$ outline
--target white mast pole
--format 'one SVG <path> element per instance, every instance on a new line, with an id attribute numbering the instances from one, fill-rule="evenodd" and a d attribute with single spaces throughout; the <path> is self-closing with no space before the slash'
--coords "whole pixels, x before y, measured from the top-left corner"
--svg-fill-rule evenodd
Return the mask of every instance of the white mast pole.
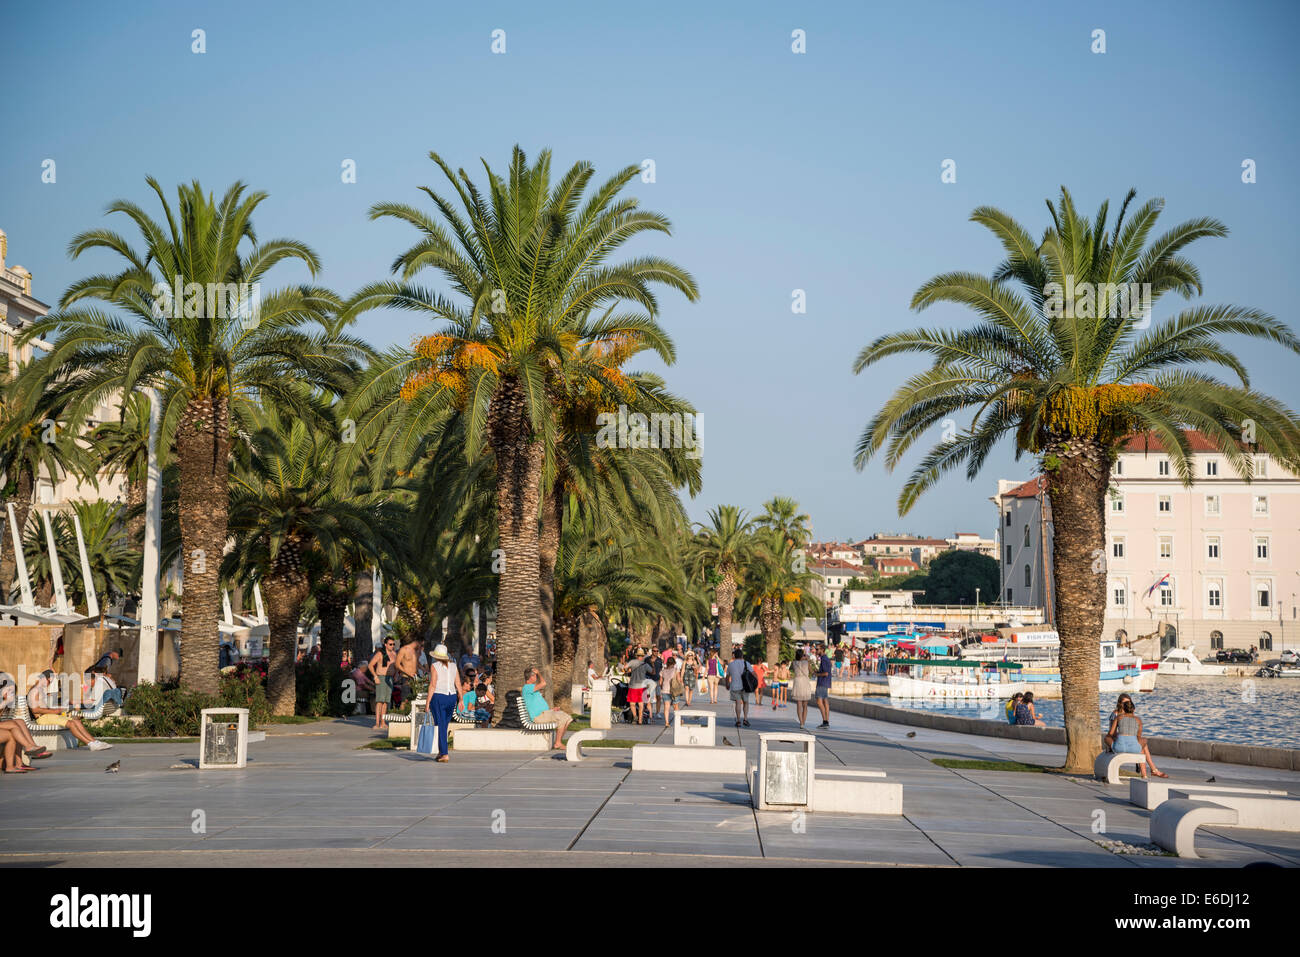
<path id="1" fill-rule="evenodd" d="M 157 681 L 157 655 L 159 604 L 158 600 L 161 533 L 161 473 L 157 450 L 161 411 L 157 391 L 146 388 L 143 392 L 149 404 L 149 422 L 145 525 L 144 534 L 137 681 L 153 683 Z"/>

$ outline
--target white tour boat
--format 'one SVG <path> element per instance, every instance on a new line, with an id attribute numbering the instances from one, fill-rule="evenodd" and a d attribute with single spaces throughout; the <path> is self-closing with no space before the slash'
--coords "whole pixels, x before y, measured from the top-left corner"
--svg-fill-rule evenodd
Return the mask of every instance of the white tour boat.
<path id="1" fill-rule="evenodd" d="M 1020 667 L 1018 663 L 1005 662 L 985 663 L 959 659 L 897 659 L 888 661 L 893 673 L 887 677 L 891 697 L 898 698 L 933 700 L 949 699 L 998 701 L 1009 699 L 1014 693 L 1029 691 L 1029 686 L 1013 677 Z"/>
<path id="2" fill-rule="evenodd" d="M 1159 662 L 1157 670 L 1161 676 L 1219 677 L 1226 676 L 1227 670 L 1224 665 L 1201 662 L 1190 649 L 1174 647 L 1168 650 Z"/>

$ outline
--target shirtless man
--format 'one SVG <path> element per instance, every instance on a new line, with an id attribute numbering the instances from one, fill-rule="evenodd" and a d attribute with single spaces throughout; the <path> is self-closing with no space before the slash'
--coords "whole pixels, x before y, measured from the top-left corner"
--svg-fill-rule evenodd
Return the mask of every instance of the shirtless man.
<path id="1" fill-rule="evenodd" d="M 418 674 L 424 644 L 423 639 L 417 639 L 402 646 L 397 654 L 395 662 L 397 673 L 394 681 L 401 681 L 406 683 L 403 692 L 403 701 L 409 692 L 410 683 Z"/>
<path id="2" fill-rule="evenodd" d="M 386 728 L 385 715 L 392 700 L 393 682 L 393 672 L 396 667 L 394 658 L 395 642 L 392 637 L 386 638 L 380 650 L 375 653 L 368 663 L 367 670 L 375 686 L 375 700 L 376 722 L 372 727 L 376 729 Z"/>

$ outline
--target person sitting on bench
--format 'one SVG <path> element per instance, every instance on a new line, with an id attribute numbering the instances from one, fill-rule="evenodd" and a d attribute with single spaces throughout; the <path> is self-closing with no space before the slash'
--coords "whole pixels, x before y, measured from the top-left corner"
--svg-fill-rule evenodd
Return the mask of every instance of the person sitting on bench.
<path id="1" fill-rule="evenodd" d="M 526 682 L 522 688 L 521 695 L 531 721 L 535 724 L 555 724 L 553 749 L 562 749 L 562 737 L 567 727 L 572 720 L 571 716 L 559 710 L 550 708 L 540 691 L 546 684 L 538 668 L 530 667 L 526 672 Z"/>
<path id="2" fill-rule="evenodd" d="M 71 733 L 76 739 L 95 751 L 109 749 L 113 746 L 92 736 L 79 719 L 72 716 L 70 710 L 47 706 L 56 702 L 47 698 L 51 680 L 55 677 L 53 671 L 47 670 L 36 675 L 28 695 L 28 707 L 37 724 L 41 726 L 61 727 Z"/>

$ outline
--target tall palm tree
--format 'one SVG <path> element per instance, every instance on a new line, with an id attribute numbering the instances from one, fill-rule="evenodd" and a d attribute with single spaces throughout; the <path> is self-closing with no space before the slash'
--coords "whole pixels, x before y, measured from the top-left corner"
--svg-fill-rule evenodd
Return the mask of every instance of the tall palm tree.
<path id="1" fill-rule="evenodd" d="M 385 203 L 372 207 L 371 218 L 394 218 L 413 225 L 422 235 L 393 263 L 402 280 L 377 283 L 358 292 L 351 311 L 387 305 L 421 312 L 441 324 L 436 333 L 421 339 L 409 359 L 395 365 L 408 371 L 402 397 L 423 409 L 454 407 L 466 414 L 466 455 L 476 458 L 486 445 L 495 459 L 497 530 L 501 574 L 498 592 L 498 661 L 502 692 L 522 686 L 524 668 L 542 659 L 538 521 L 545 447 L 553 418 L 545 385 L 547 369 L 563 361 L 566 334 L 575 317 L 622 303 L 645 312 L 609 315 L 603 328 L 608 338 L 642 328 L 659 307 L 652 287 L 661 283 L 695 300 L 696 285 L 686 270 L 660 257 L 644 256 L 615 263 L 610 260 L 626 241 L 646 231 L 669 232 L 665 217 L 638 209 L 636 200 L 618 195 L 640 170 L 634 166 L 620 171 L 583 201 L 594 171 L 588 163 L 577 163 L 552 185 L 549 150 L 531 166 L 517 146 L 504 178 L 485 164 L 486 194 L 461 170 L 454 172 L 435 152 L 430 154 L 455 193 L 457 203 L 425 188 L 438 210 L 436 217 L 405 204 Z M 450 282 L 456 301 L 409 282 L 426 267 Z"/>
<path id="2" fill-rule="evenodd" d="M 301 418 L 324 416 L 302 384 L 328 388 L 369 351 L 360 341 L 308 328 L 337 310 L 338 299 L 326 289 L 301 284 L 263 291 L 260 284 L 276 264 L 297 260 L 314 275 L 321 266 L 313 250 L 295 239 L 258 241 L 251 217 L 267 196 L 236 182 L 218 201 L 196 182 L 178 187 L 174 208 L 152 176 L 146 180 L 163 210 L 161 223 L 132 201 L 117 200 L 107 210 L 125 215 L 139 232 L 144 245 L 137 249 L 124 236 L 103 228 L 75 236 L 68 249 L 74 258 L 90 250 L 107 249 L 124 261 L 119 272 L 90 276 L 70 286 L 57 311 L 29 326 L 22 338 L 54 338 L 52 352 L 30 366 L 37 390 L 58 379 L 76 390 L 80 411 L 150 388 L 158 390 L 162 405 L 160 448 L 174 450 L 179 470 L 179 511 L 185 569 L 180 681 L 188 688 L 215 694 L 218 683 L 219 568 L 227 536 L 227 505 L 232 423 L 240 427 L 262 403 L 280 407 Z"/>
<path id="3" fill-rule="evenodd" d="M 776 529 L 780 531 L 787 542 L 795 549 L 803 549 L 808 543 L 809 534 L 808 524 L 811 520 L 810 516 L 799 511 L 799 505 L 793 498 L 777 496 L 764 504 L 764 513 L 755 520 L 756 526 Z"/>
<path id="4" fill-rule="evenodd" d="M 1300 422 L 1284 404 L 1251 388 L 1243 363 L 1221 343 L 1225 335 L 1251 336 L 1300 353 L 1300 341 L 1285 324 L 1259 310 L 1229 305 L 1196 305 L 1156 322 L 1147 308 L 1171 290 L 1188 299 L 1201 293 L 1200 273 L 1180 252 L 1197 238 L 1226 236 L 1226 226 L 1210 218 L 1193 219 L 1150 239 L 1164 203 L 1153 198 L 1126 216 L 1135 192 L 1128 193 L 1112 228 L 1105 203 L 1091 222 L 1079 214 L 1064 188 L 1057 203 L 1048 202 L 1051 223 L 1036 244 L 1026 229 L 1001 210 L 980 206 L 971 217 L 1000 239 L 1007 256 L 990 277 L 961 272 L 939 275 L 919 288 L 911 303 L 917 311 L 939 301 L 972 307 L 981 319 L 971 330 L 917 329 L 878 338 L 857 356 L 856 373 L 897 352 L 931 355 L 933 364 L 904 383 L 869 423 L 858 441 L 856 463 L 861 469 L 884 445 L 889 469 L 947 417 L 970 412 L 970 425 L 931 448 L 904 485 L 897 504 L 902 515 L 947 471 L 964 463 L 972 481 L 997 441 L 1013 437 L 1017 457 L 1026 452 L 1038 456 L 1046 479 L 1055 532 L 1053 555 L 1069 771 L 1088 772 L 1101 745 L 1098 718 L 1099 645 L 1105 614 L 1104 536 L 1106 495 L 1117 448 L 1129 433 L 1148 429 L 1167 447 L 1184 484 L 1192 481 L 1187 429 L 1199 430 L 1247 477 L 1252 470 L 1241 443 L 1244 425 L 1261 450 L 1294 468 L 1300 461 Z M 1239 381 L 1223 381 L 1203 369 L 1220 365 Z"/>
<path id="5" fill-rule="evenodd" d="M 765 657 L 768 665 L 776 665 L 779 655 L 783 620 L 801 625 L 806 615 L 818 616 L 822 611 L 810 590 L 814 575 L 805 570 L 795 545 L 783 527 L 767 527 L 755 532 L 753 555 L 745 570 L 740 607 L 757 620 L 765 640 Z"/>
<path id="6" fill-rule="evenodd" d="M 710 525 L 696 524 L 697 532 L 691 543 L 689 558 L 692 574 L 706 577 L 715 588 L 715 600 L 718 607 L 718 618 L 720 657 L 729 658 L 731 649 L 731 630 L 736 601 L 737 585 L 743 577 L 745 566 L 753 554 L 752 525 L 745 513 L 736 506 L 722 505 L 709 512 Z"/>
<path id="7" fill-rule="evenodd" d="M 222 564 L 223 575 L 229 579 L 258 578 L 265 588 L 269 621 L 270 658 L 267 681 L 268 700 L 275 714 L 293 714 L 295 705 L 297 628 L 314 581 L 342 567 L 355 551 L 396 550 L 406 529 L 405 512 L 381 493 L 336 495 L 337 442 L 333 430 L 322 431 L 303 419 L 291 419 L 268 409 L 248 440 L 247 457 L 243 456 L 231 480 L 229 529 L 235 545 Z"/>

